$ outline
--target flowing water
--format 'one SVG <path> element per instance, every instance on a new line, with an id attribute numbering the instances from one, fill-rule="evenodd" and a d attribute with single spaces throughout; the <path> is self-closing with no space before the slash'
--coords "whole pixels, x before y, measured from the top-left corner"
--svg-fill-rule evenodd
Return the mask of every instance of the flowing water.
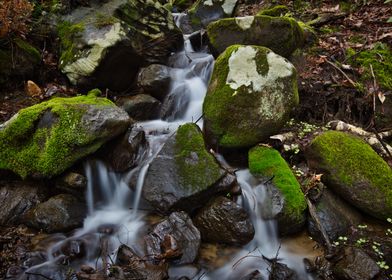
<path id="1" fill-rule="evenodd" d="M 62 235 L 56 235 L 54 244 L 47 251 L 48 261 L 30 268 L 27 272 L 39 271 L 51 278 L 56 278 L 57 273 L 55 264 L 61 262 L 63 258 L 62 251 L 65 245 L 75 243 L 78 249 L 83 242 L 84 257 L 70 262 L 70 266 L 76 268 L 82 264 L 88 264 L 94 267 L 102 267 L 104 262 L 110 262 L 115 259 L 117 248 L 122 244 L 126 244 L 131 247 L 143 257 L 144 253 L 140 240 L 144 233 L 145 227 L 144 217 L 145 211 L 138 208 L 149 208 L 141 199 L 141 193 L 145 175 L 148 170 L 150 162 L 159 151 L 169 136 L 176 131 L 179 125 L 189 122 L 196 122 L 201 127 L 202 104 L 213 67 L 214 61 L 212 56 L 207 53 L 193 51 L 186 34 L 184 50 L 173 55 L 168 65 L 173 68 L 171 72 L 172 80 L 171 89 L 163 105 L 171 108 L 163 119 L 137 123 L 135 129 L 144 130 L 148 143 L 148 149 L 140 160 L 138 167 L 125 174 L 117 174 L 108 170 L 104 164 L 98 161 L 85 163 L 85 171 L 88 182 L 86 197 L 88 208 L 88 216 L 84 222 L 83 228 L 75 231 L 72 236 L 67 238 Z M 261 206 L 266 198 L 265 189 L 251 175 L 248 170 L 241 170 L 235 173 L 244 193 L 237 202 L 248 209 L 255 227 L 255 237 L 252 241 L 233 257 L 231 262 L 213 272 L 197 271 L 193 279 L 237 279 L 256 269 L 268 278 L 268 265 L 260 256 L 275 257 L 279 249 L 279 258 L 290 267 L 296 270 L 302 279 L 310 279 L 303 269 L 302 256 L 290 251 L 290 247 L 284 245 L 280 246 L 280 242 L 277 236 L 277 226 L 274 220 L 264 221 L 261 217 Z M 128 186 L 129 180 L 136 180 L 136 188 L 132 191 Z M 172 279 L 176 279 L 179 271 L 174 269 L 172 274 Z M 183 15 L 175 15 L 176 21 Z M 103 244 L 106 252 L 101 252 Z"/>

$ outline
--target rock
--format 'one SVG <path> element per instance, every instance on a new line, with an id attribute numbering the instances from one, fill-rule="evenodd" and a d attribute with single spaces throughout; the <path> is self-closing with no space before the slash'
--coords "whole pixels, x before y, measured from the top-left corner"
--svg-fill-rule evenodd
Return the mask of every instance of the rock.
<path id="1" fill-rule="evenodd" d="M 204 46 L 206 46 L 208 41 L 207 32 L 206 34 L 205 30 L 198 30 L 200 31 L 196 31 L 191 34 L 189 34 L 189 39 L 191 43 L 193 50 L 198 51 L 202 50 Z"/>
<path id="2" fill-rule="evenodd" d="M 351 228 L 349 227 L 358 225 L 361 221 L 361 217 L 359 213 L 349 205 L 347 204 L 333 193 L 325 188 L 319 201 L 315 203 L 316 209 L 316 213 L 319 219 L 321 224 L 325 230 L 331 242 L 332 241 L 337 240 L 339 236 L 347 236 Z M 321 234 L 318 230 L 313 219 L 309 217 L 308 226 L 308 230 L 310 234 L 316 241 L 321 242 L 325 242 Z"/>
<path id="3" fill-rule="evenodd" d="M 278 190 L 278 194 L 274 194 L 279 198 L 274 197 L 273 201 L 278 201 L 278 211 L 275 212 L 273 218 L 277 218 L 279 231 L 282 234 L 294 233 L 301 229 L 305 222 L 305 217 L 304 212 L 307 207 L 303 193 L 299 184 L 287 163 L 280 155 L 279 152 L 271 148 L 261 146 L 252 148 L 249 152 L 249 169 L 252 174 L 265 180 L 265 181 L 270 180 L 272 185 Z"/>
<path id="4" fill-rule="evenodd" d="M 260 10 L 257 14 L 257 16 L 262 16 L 262 15 L 274 17 L 278 17 L 283 16 L 287 13 L 290 12 L 288 8 L 286 6 L 282 5 L 277 5 L 271 8 L 265 9 Z"/>
<path id="5" fill-rule="evenodd" d="M 26 223 L 30 226 L 49 233 L 54 232 L 63 232 L 68 231 L 82 225 L 84 219 L 87 214 L 87 210 L 85 205 L 77 200 L 74 196 L 67 194 L 61 194 L 51 198 L 47 201 L 40 204 L 27 212 L 24 218 Z"/>
<path id="6" fill-rule="evenodd" d="M 278 261 L 273 261 L 271 265 L 269 277 L 268 279 L 271 280 L 299 280 L 298 276 L 294 270 L 289 268 L 288 266 L 282 263 L 276 262 Z"/>
<path id="7" fill-rule="evenodd" d="M 62 47 L 62 51 L 60 59 L 60 68 L 68 77 L 72 83 L 87 89 L 95 87 L 108 88 L 114 91 L 123 91 L 127 89 L 134 83 L 140 67 L 153 63 L 165 64 L 171 53 L 183 47 L 183 38 L 181 32 L 175 25 L 171 13 L 156 1 L 144 0 L 117 0 L 101 4 L 97 4 L 90 7 L 79 8 L 70 15 L 65 17 L 65 21 L 58 26 Z"/>
<path id="8" fill-rule="evenodd" d="M 68 172 L 56 179 L 56 188 L 57 188 L 66 192 L 77 196 L 78 195 L 86 190 L 87 184 L 87 180 L 85 176 L 81 174 L 74 172 Z"/>
<path id="9" fill-rule="evenodd" d="M 343 257 L 336 263 L 332 269 L 334 275 L 337 279 L 356 280 L 362 280 L 373 279 L 380 273 L 380 269 L 375 261 L 366 254 L 361 249 L 352 247 L 345 248 Z"/>
<path id="10" fill-rule="evenodd" d="M 282 57 L 263 47 L 234 45 L 226 49 L 224 53 L 219 56 L 215 63 L 214 68 L 203 105 L 205 137 L 212 146 L 217 145 L 226 148 L 234 148 L 249 147 L 258 143 L 279 132 L 288 119 L 290 111 L 299 102 L 296 75 L 296 71 L 293 65 Z"/>
<path id="11" fill-rule="evenodd" d="M 151 233 L 148 234 L 145 238 L 146 246 L 148 255 L 154 256 L 156 260 L 165 259 L 170 259 L 173 263 L 177 265 L 191 263 L 194 261 L 198 254 L 198 250 L 200 245 L 200 232 L 192 223 L 192 221 L 185 212 L 173 212 L 169 217 L 155 226 Z"/>
<path id="12" fill-rule="evenodd" d="M 216 56 L 224 52 L 227 47 L 237 44 L 246 45 L 252 45 L 263 46 L 269 48 L 275 53 L 288 58 L 295 50 L 303 45 L 304 37 L 302 29 L 294 19 L 287 17 L 253 16 L 248 16 L 244 17 L 223 19 L 209 24 L 207 28 L 207 32 L 212 53 Z"/>
<path id="13" fill-rule="evenodd" d="M 202 208 L 193 220 L 195 225 L 200 231 L 203 241 L 215 243 L 215 242 L 233 245 L 244 245 L 253 239 L 255 233 L 253 225 L 248 214 L 244 209 L 234 202 L 224 197 L 218 197 Z"/>
<path id="14" fill-rule="evenodd" d="M 121 97 L 116 101 L 116 105 L 126 111 L 131 118 L 137 121 L 151 120 L 157 117 L 159 113 L 159 109 L 161 104 L 158 100 L 153 97 L 149 95 L 143 94 L 139 94 L 134 96 L 125 96 Z"/>
<path id="15" fill-rule="evenodd" d="M 171 82 L 171 78 L 170 73 L 171 68 L 164 65 L 156 64 L 153 64 L 141 69 L 138 75 L 137 83 L 139 87 L 141 87 L 146 94 L 149 94 L 163 102 L 163 100 L 169 91 Z"/>
<path id="16" fill-rule="evenodd" d="M 118 250 L 117 258 L 116 260 L 116 264 L 124 268 L 124 273 L 127 279 L 139 279 L 154 280 L 167 279 L 168 275 L 167 274 L 167 265 L 160 265 L 146 264 L 145 260 L 141 258 L 129 247 L 125 245 L 121 245 Z"/>
<path id="17" fill-rule="evenodd" d="M 31 45 L 27 42 L 20 38 L 16 38 L 12 40 L 12 47 L 10 46 L 6 48 L 2 46 L 0 49 L 0 84 L 6 83 L 11 77 L 27 79 L 35 77 L 35 71 L 40 64 L 41 60 L 41 54 L 35 47 Z"/>
<path id="18" fill-rule="evenodd" d="M 18 278 L 16 279 L 23 280 L 40 280 L 45 279 L 58 280 L 69 279 L 69 275 L 73 275 L 74 271 L 69 265 L 65 265 L 57 264 L 50 262 L 48 262 L 41 265 L 33 267 L 27 270 L 28 273 L 25 273 Z M 43 274 L 46 277 L 42 277 Z"/>
<path id="19" fill-rule="evenodd" d="M 145 137 L 145 132 L 141 130 L 140 131 L 133 127 L 132 130 L 126 133 L 121 137 L 110 142 L 101 149 L 99 153 L 104 160 L 116 172 L 123 172 L 131 168 L 136 166 L 143 157 L 147 149 L 148 144 Z"/>
<path id="20" fill-rule="evenodd" d="M 388 165 L 369 145 L 359 138 L 346 133 L 335 131 L 328 131 L 315 138 L 307 149 L 306 154 L 308 165 L 323 174 L 322 178 L 325 184 L 341 197 L 354 206 L 375 217 L 384 220 L 392 216 L 392 191 L 391 187 L 392 177 L 392 170 Z"/>
<path id="21" fill-rule="evenodd" d="M 225 17 L 229 17 L 233 15 L 234 10 L 238 0 L 197 0 L 194 4 L 188 11 L 191 19 L 192 24 L 196 29 L 200 29 L 200 27 L 206 27 L 209 23 Z"/>
<path id="22" fill-rule="evenodd" d="M 42 183 L 33 181 L 0 181 L 0 225 L 4 226 L 13 224 L 21 222 L 21 218 L 25 213 L 38 204 L 46 200 L 48 196 L 48 191 Z"/>
<path id="23" fill-rule="evenodd" d="M 50 100 L 21 110 L 8 121 L 0 126 L 0 169 L 12 170 L 23 178 L 29 176 L 38 178 L 49 177 L 60 174 L 81 158 L 94 152 L 104 143 L 125 131 L 130 124 L 130 120 L 126 112 L 116 106 L 110 101 L 104 98 L 99 98 L 94 96 L 95 91 L 91 91 L 89 95 L 70 98 L 54 98 Z"/>
<path id="24" fill-rule="evenodd" d="M 192 123 L 188 123 L 179 127 L 175 135 L 168 139 L 161 150 L 151 163 L 146 175 L 142 192 L 143 197 L 147 201 L 155 208 L 163 212 L 167 212 L 171 209 L 180 209 L 190 212 L 206 203 L 211 197 L 229 192 L 237 182 L 234 175 L 230 174 L 220 166 L 212 154 L 207 151 L 204 144 L 203 136 L 198 126 Z"/>
<path id="25" fill-rule="evenodd" d="M 254 270 L 254 271 L 247 275 L 241 278 L 240 280 L 262 280 L 264 279 L 262 275 L 258 270 Z"/>

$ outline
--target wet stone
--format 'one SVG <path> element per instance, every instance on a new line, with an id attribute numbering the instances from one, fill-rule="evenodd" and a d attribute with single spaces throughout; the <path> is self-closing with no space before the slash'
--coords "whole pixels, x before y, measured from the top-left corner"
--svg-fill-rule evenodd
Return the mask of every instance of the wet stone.
<path id="1" fill-rule="evenodd" d="M 185 212 L 174 212 L 166 219 L 155 226 L 151 232 L 145 238 L 146 246 L 148 255 L 153 256 L 153 261 L 158 262 L 162 259 L 167 259 L 178 265 L 183 264 L 192 263 L 198 255 L 198 251 L 200 244 L 200 231 L 193 225 L 192 221 Z"/>

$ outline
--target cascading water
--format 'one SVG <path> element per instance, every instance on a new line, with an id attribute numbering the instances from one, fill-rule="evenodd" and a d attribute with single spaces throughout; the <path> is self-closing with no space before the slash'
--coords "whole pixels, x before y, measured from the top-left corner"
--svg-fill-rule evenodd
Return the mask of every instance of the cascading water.
<path id="1" fill-rule="evenodd" d="M 117 174 L 108 170 L 102 162 L 85 162 L 85 169 L 88 185 L 86 196 L 88 207 L 88 216 L 85 220 L 82 228 L 74 232 L 71 237 L 57 236 L 57 242 L 48 249 L 47 256 L 48 261 L 32 267 L 25 272 L 29 273 L 29 279 L 40 279 L 40 277 L 34 278 L 34 271 L 38 271 L 52 279 L 61 279 L 56 264 L 63 261 L 62 248 L 67 244 L 74 242 L 78 244 L 76 252 L 83 242 L 84 257 L 71 261 L 67 265 L 76 268 L 82 264 L 88 264 L 94 267 L 100 267 L 115 258 L 117 248 L 122 244 L 126 244 L 142 255 L 144 255 L 143 249 L 137 244 L 143 232 L 143 211 L 139 210 L 141 203 L 141 193 L 145 175 L 148 170 L 150 162 L 157 154 L 169 136 L 177 130 L 178 126 L 187 122 L 196 122 L 202 127 L 202 105 L 212 70 L 214 61 L 212 56 L 206 53 L 193 51 L 189 38 L 186 34 L 184 50 L 173 55 L 169 62 L 172 80 L 171 89 L 163 105 L 171 109 L 161 119 L 137 123 L 134 128 L 145 131 L 148 144 L 148 149 L 136 168 L 125 174 Z M 255 227 L 255 238 L 225 266 L 212 272 L 197 272 L 194 279 L 198 279 L 203 274 L 204 279 L 237 279 L 257 269 L 266 277 L 268 276 L 268 265 L 262 260 L 261 256 L 274 257 L 279 249 L 279 258 L 297 272 L 304 279 L 310 279 L 304 271 L 300 256 L 292 253 L 284 245 L 280 248 L 275 221 L 264 221 L 261 217 L 260 206 L 266 198 L 263 187 L 250 174 L 248 170 L 241 170 L 235 173 L 244 193 L 238 202 L 248 209 Z M 135 180 L 137 178 L 134 192 L 128 186 L 129 180 Z M 252 256 L 258 254 L 258 258 L 242 258 L 253 250 Z M 178 23 L 183 15 L 177 14 L 175 18 Z M 181 269 L 171 274 L 173 280 Z M 106 252 L 102 252 L 103 244 Z"/>

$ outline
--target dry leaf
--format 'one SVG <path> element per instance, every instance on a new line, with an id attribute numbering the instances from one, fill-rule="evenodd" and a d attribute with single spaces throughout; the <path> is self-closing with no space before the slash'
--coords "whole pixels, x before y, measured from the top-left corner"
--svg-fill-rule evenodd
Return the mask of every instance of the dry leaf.
<path id="1" fill-rule="evenodd" d="M 42 93 L 42 91 L 39 86 L 35 83 L 33 81 L 29 80 L 26 85 L 26 91 L 29 96 L 34 97 L 41 97 Z"/>
<path id="2" fill-rule="evenodd" d="M 378 92 L 378 97 L 381 103 L 383 104 L 386 98 L 384 94 L 382 92 Z"/>

